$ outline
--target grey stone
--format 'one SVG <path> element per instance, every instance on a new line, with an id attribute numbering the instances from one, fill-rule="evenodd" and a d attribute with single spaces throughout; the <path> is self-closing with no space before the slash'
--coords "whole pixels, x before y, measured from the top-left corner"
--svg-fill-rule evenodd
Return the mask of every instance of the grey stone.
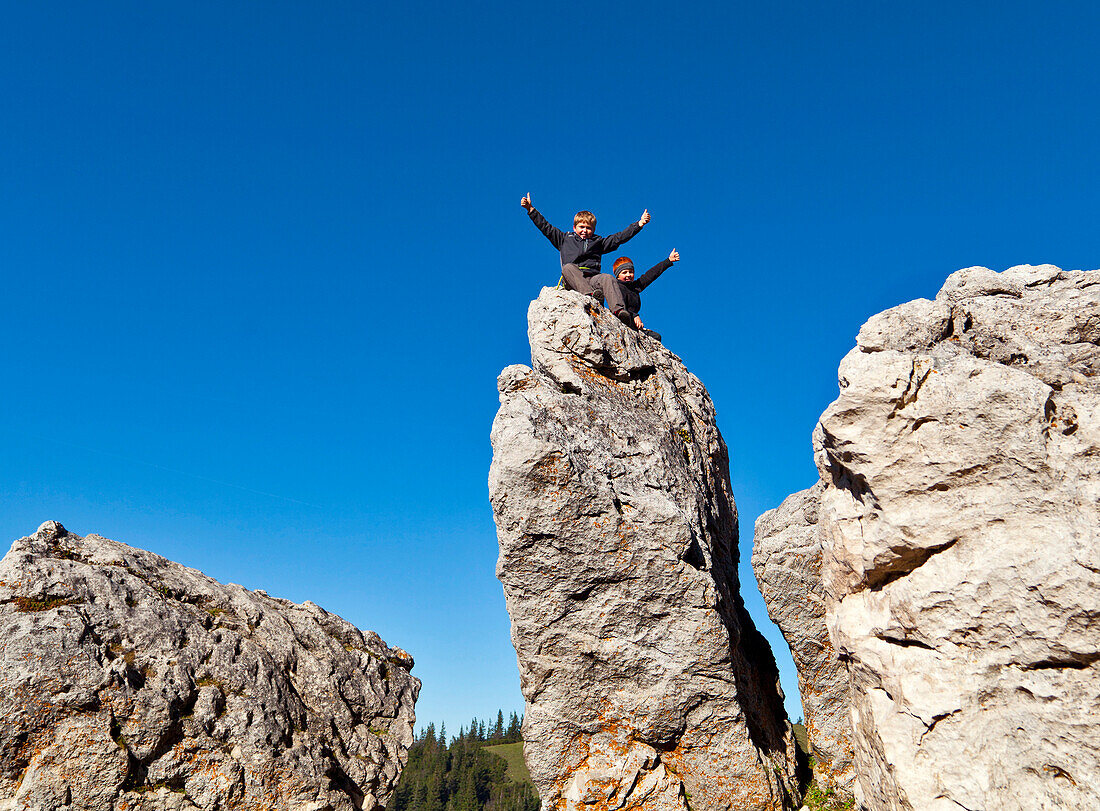
<path id="1" fill-rule="evenodd" d="M 414 704 L 421 684 L 410 673 L 412 657 L 309 602 L 299 605 L 234 585 L 223 585 L 198 572 L 148 552 L 93 535 L 79 537 L 48 521 L 32 536 L 16 541 L 0 563 L 0 802 L 1 810 L 185 811 L 230 808 L 329 811 L 376 808 L 387 804 L 413 739 Z"/>
<path id="2" fill-rule="evenodd" d="M 1100 279 L 1100 271 L 1064 271 L 1051 266 L 1020 266 L 1001 273 L 972 267 L 951 275 L 934 302 L 912 302 L 871 318 L 840 368 L 840 395 L 821 417 L 813 439 L 823 489 L 818 524 L 822 547 L 826 621 L 832 644 L 849 671 L 858 796 L 867 809 L 1094 809 L 1100 806 L 1100 751 L 1095 744 L 1100 720 Z"/>
<path id="3" fill-rule="evenodd" d="M 798 807 L 794 745 L 771 652 L 743 608 L 737 576 L 737 514 L 729 483 L 727 450 L 717 429 L 713 405 L 703 385 L 661 344 L 625 327 L 592 299 L 573 292 L 546 289 L 528 312 L 533 367 L 509 366 L 498 378 L 501 403 L 492 431 L 493 460 L 488 480 L 500 547 L 497 573 L 504 586 L 525 700 L 525 756 L 545 809 L 631 809 L 723 811 Z"/>
<path id="4" fill-rule="evenodd" d="M 776 509 L 762 514 L 756 522 L 752 560 L 753 569 L 770 616 L 782 632 L 790 649 L 797 669 L 805 723 L 817 782 L 821 787 L 832 790 L 838 800 L 843 802 L 853 797 L 855 776 L 848 676 L 846 668 L 830 642 L 826 626 L 825 595 L 821 576 L 823 553 L 818 520 L 823 485 L 819 482 L 812 487 L 790 496 Z"/>

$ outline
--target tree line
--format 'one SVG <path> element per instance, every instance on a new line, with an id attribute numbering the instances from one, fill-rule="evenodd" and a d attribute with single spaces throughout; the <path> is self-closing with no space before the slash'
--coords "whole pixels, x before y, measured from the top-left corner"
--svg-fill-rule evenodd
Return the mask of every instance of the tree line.
<path id="1" fill-rule="evenodd" d="M 506 724 L 502 710 L 498 712 L 495 723 L 474 718 L 468 727 L 461 727 L 458 735 L 448 741 L 445 725 L 440 725 L 438 735 L 434 724 L 428 724 L 409 749 L 409 760 L 401 775 L 389 811 L 539 811 L 539 799 L 529 783 L 516 783 L 506 776 L 507 763 L 504 759 L 485 750 L 486 746 L 521 742 L 521 718 L 513 712 Z"/>

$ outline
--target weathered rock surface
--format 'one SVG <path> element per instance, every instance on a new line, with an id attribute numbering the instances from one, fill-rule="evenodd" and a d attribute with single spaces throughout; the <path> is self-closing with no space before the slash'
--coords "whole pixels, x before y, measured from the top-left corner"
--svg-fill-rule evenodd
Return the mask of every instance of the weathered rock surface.
<path id="1" fill-rule="evenodd" d="M 820 786 L 831 788 L 839 801 L 853 797 L 854 765 L 848 675 L 829 639 L 826 627 L 825 597 L 821 574 L 823 552 L 818 520 L 823 485 L 819 482 L 810 488 L 790 496 L 778 508 L 762 514 L 756 521 L 752 565 L 770 616 L 782 632 L 789 646 L 797 668 L 806 729 L 814 762 L 814 774 Z"/>
<path id="2" fill-rule="evenodd" d="M 786 808 L 797 799 L 794 747 L 771 652 L 742 606 L 737 576 L 737 515 L 729 484 L 727 451 L 716 426 L 713 406 L 702 384 L 661 344 L 624 328 L 609 312 L 581 294 L 546 289 L 528 313 L 533 367 L 509 366 L 498 379 L 502 403 L 493 427 L 490 490 L 500 545 L 498 574 L 504 586 L 526 704 L 524 727 L 525 755 L 545 809 L 645 809 L 706 811 Z"/>
<path id="3" fill-rule="evenodd" d="M 0 810 L 41 811 L 56 809 L 183 811 L 215 809 L 347 811 L 386 805 L 412 742 L 413 708 L 421 684 L 410 673 L 412 657 L 309 602 L 299 605 L 234 585 L 223 585 L 198 572 L 148 552 L 93 535 L 80 538 L 47 521 L 33 536 L 15 541 L 0 567 Z"/>
<path id="4" fill-rule="evenodd" d="M 1064 272 L 1052 266 L 1022 266 L 1000 273 L 977 267 L 951 275 L 934 301 L 913 301 L 869 319 L 840 369 L 841 396 L 825 411 L 815 432 L 815 454 L 824 487 L 820 512 L 828 629 L 850 677 L 856 768 L 864 806 L 871 809 L 1096 809 L 1100 804 L 1100 512 L 1100 271 Z"/>

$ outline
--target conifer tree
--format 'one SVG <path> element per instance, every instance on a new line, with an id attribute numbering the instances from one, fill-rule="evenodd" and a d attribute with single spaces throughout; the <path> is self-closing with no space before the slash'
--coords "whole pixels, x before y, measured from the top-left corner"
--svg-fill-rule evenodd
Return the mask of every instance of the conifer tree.
<path id="1" fill-rule="evenodd" d="M 506 742 L 519 742 L 522 740 L 521 729 L 521 722 L 519 717 L 516 712 L 512 712 L 509 721 L 508 727 L 505 736 Z"/>
<path id="2" fill-rule="evenodd" d="M 478 801 L 475 782 L 475 772 L 471 770 L 467 770 L 463 775 L 459 789 L 456 806 L 456 811 L 480 811 L 480 805 Z"/>
<path id="3" fill-rule="evenodd" d="M 419 811 L 427 806 L 428 786 L 426 780 L 421 780 L 418 784 L 415 792 L 414 807 Z"/>

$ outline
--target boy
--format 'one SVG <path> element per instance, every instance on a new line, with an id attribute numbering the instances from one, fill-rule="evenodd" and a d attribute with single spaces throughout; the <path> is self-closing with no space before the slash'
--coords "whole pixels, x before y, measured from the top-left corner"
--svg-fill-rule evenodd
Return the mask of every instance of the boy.
<path id="1" fill-rule="evenodd" d="M 612 276 L 600 273 L 601 255 L 615 250 L 638 233 L 651 219 L 646 209 L 637 223 L 633 223 L 621 232 L 605 237 L 599 237 L 594 234 L 596 219 L 590 211 L 579 211 L 574 218 L 574 230 L 567 234 L 551 225 L 533 206 L 529 192 L 521 201 L 533 222 L 560 252 L 563 277 L 568 288 L 583 293 L 606 299 L 608 308 L 625 323 L 632 326 L 633 320 L 627 317 L 620 286 Z"/>
<path id="2" fill-rule="evenodd" d="M 666 260 L 662 260 L 639 278 L 635 280 L 635 270 L 632 260 L 628 257 L 621 257 L 615 260 L 613 267 L 624 303 L 624 311 L 629 321 L 623 319 L 629 325 L 643 332 L 658 341 L 662 340 L 660 334 L 645 328 L 638 314 L 640 310 L 641 302 L 640 293 L 674 263 L 679 261 L 680 256 L 674 248 Z"/>

